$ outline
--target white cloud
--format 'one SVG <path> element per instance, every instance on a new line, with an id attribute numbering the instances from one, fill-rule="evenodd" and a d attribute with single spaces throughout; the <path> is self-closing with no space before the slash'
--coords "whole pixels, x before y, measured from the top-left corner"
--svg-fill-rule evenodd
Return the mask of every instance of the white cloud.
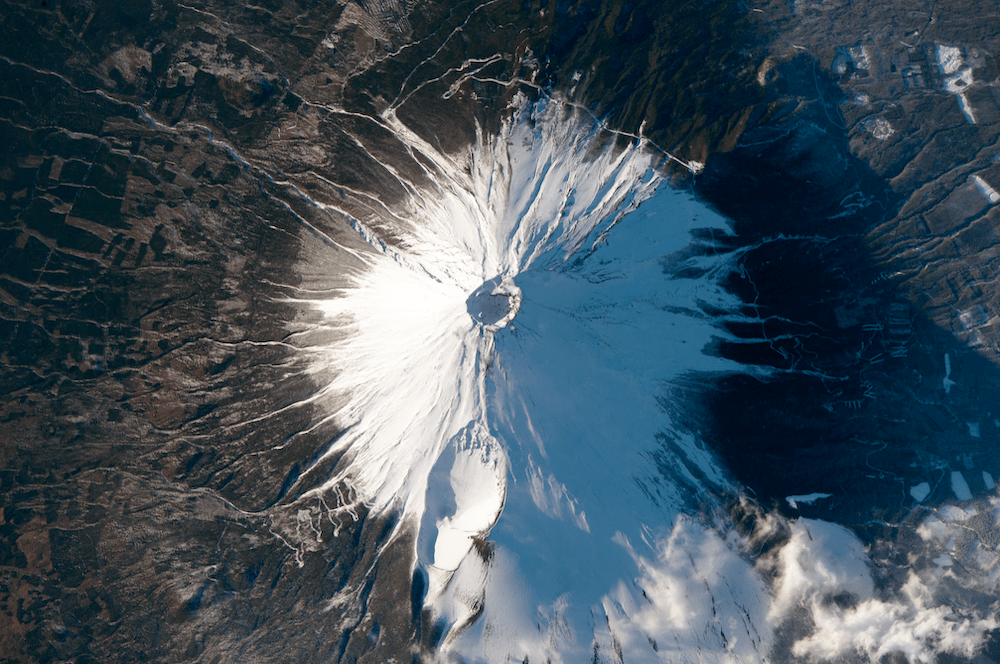
<path id="1" fill-rule="evenodd" d="M 873 590 L 873 582 L 866 564 L 866 557 L 862 544 L 847 530 L 831 523 L 807 519 L 799 519 L 791 523 L 792 537 L 778 553 L 779 573 L 775 590 L 775 599 L 770 612 L 771 619 L 778 620 L 789 614 L 796 605 L 806 600 L 821 601 L 830 596 L 848 593 L 862 599 L 871 597 Z"/>
<path id="2" fill-rule="evenodd" d="M 700 661 L 728 663 L 762 661 L 773 638 L 766 618 L 768 599 L 765 583 L 731 541 L 689 518 L 679 518 L 668 538 L 658 544 L 655 558 L 639 555 L 620 533 L 617 539 L 629 552 L 642 574 L 632 583 L 623 582 L 604 598 L 603 605 L 610 633 L 632 660 L 668 661 L 674 658 L 684 661 L 696 655 Z"/>
<path id="3" fill-rule="evenodd" d="M 911 662 L 933 662 L 941 652 L 972 656 L 982 644 L 988 631 L 999 626 L 995 618 L 970 611 L 962 613 L 936 596 L 929 582 L 911 570 L 905 583 L 899 591 L 885 597 L 876 597 L 867 554 L 861 542 L 845 528 L 824 522 L 801 519 L 791 524 L 792 536 L 777 555 L 777 578 L 775 598 L 769 616 L 776 625 L 794 616 L 796 608 L 805 608 L 815 628 L 810 635 L 795 642 L 792 647 L 793 656 L 828 660 L 860 653 L 874 663 L 893 653 L 901 654 Z M 949 529 L 945 523 L 935 517 L 921 527 L 929 526 L 926 539 L 939 542 Z M 945 556 L 949 567 L 953 562 L 951 556 Z M 940 560 L 930 561 L 940 568 Z"/>
<path id="4" fill-rule="evenodd" d="M 850 609 L 812 603 L 813 617 L 818 627 L 815 633 L 795 643 L 793 655 L 831 659 L 860 651 L 875 663 L 891 653 L 903 654 L 910 662 L 935 662 L 940 652 L 972 657 L 984 641 L 987 632 L 999 626 L 995 619 L 959 615 L 949 606 L 927 606 L 932 601 L 931 592 L 915 573 L 911 572 L 900 599 L 891 602 L 869 599 Z"/>

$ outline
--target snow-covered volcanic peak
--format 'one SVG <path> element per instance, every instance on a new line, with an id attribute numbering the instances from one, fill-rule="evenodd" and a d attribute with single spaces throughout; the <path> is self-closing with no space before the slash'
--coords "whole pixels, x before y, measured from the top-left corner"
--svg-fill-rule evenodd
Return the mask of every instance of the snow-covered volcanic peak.
<path id="1" fill-rule="evenodd" d="M 487 367 L 506 361 L 495 350 L 496 335 L 503 329 L 517 335 L 515 316 L 520 316 L 532 294 L 521 292 L 520 279 L 563 271 L 574 260 L 594 254 L 605 244 L 607 230 L 656 192 L 660 182 L 653 169 L 660 158 L 640 143 L 616 148 L 610 134 L 580 119 L 557 104 L 524 107 L 496 137 L 485 137 L 462 159 L 442 155 L 398 124 L 395 132 L 432 164 L 433 191 L 414 191 L 408 207 L 394 212 L 392 227 L 377 230 L 357 219 L 354 224 L 375 250 L 360 255 L 350 286 L 318 306 L 339 339 L 320 350 L 319 364 L 337 373 L 326 391 L 337 404 L 336 417 L 350 428 L 337 449 L 357 458 L 345 474 L 376 507 L 396 506 L 422 514 L 427 475 L 451 439 L 476 422 L 487 432 L 495 429 L 488 401 Z M 536 296 L 545 297 L 545 287 L 536 286 Z M 669 232 L 686 236 L 686 230 L 673 229 Z M 392 245 L 380 239 L 391 234 Z M 706 298 L 723 297 L 719 291 Z"/>
<path id="2" fill-rule="evenodd" d="M 779 626 L 798 619 L 805 635 L 822 618 L 824 628 L 794 643 L 795 656 L 902 651 L 920 659 L 945 642 L 953 652 L 977 643 L 994 623 L 943 612 L 930 622 L 919 620 L 930 593 L 915 575 L 911 594 L 898 601 L 876 598 L 863 546 L 848 531 L 827 523 L 761 518 L 756 538 L 772 538 L 771 554 L 756 558 L 762 545 L 736 533 L 725 517 L 713 517 L 711 526 L 691 514 L 718 513 L 719 496 L 733 490 L 712 454 L 670 420 L 669 384 L 686 373 L 737 370 L 728 362 L 701 352 L 712 337 L 724 334 L 705 311 L 737 311 L 738 303 L 718 285 L 739 257 L 696 250 L 685 260 L 694 228 L 728 233 L 726 221 L 685 193 L 666 187 L 655 169 L 662 157 L 638 139 L 622 147 L 608 131 L 555 103 L 521 107 L 497 136 L 482 136 L 466 155 L 444 156 L 389 115 L 382 119 L 426 167 L 432 188 L 407 184 L 411 198 L 376 223 L 352 220 L 372 249 L 349 252 L 357 267 L 335 296 L 318 304 L 330 341 L 312 347 L 317 381 L 329 377 L 319 397 L 345 431 L 329 455 L 344 454 L 330 480 L 302 498 L 314 503 L 347 484 L 373 511 L 401 511 L 397 533 L 416 528 L 414 585 L 431 645 L 444 660 L 454 654 L 467 661 L 767 661 Z M 859 624 L 867 611 L 889 611 L 898 621 Z M 666 274 L 667 258 L 684 261 L 689 279 Z M 848 594 L 858 602 L 851 609 L 831 609 L 830 599 Z M 884 636 L 900 646 L 887 650 L 874 644 Z"/>

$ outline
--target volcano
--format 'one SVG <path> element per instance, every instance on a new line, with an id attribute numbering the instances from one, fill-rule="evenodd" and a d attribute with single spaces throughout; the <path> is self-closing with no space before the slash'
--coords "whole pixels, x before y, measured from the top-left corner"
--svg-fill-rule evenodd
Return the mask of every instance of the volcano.
<path id="1" fill-rule="evenodd" d="M 997 661 L 998 414 L 995 273 L 1000 103 L 992 9 L 961 2 L 927 4 L 484 2 L 131 3 L 2 0 L 0 35 L 0 472 L 0 658 L 4 661 L 642 662 Z"/>

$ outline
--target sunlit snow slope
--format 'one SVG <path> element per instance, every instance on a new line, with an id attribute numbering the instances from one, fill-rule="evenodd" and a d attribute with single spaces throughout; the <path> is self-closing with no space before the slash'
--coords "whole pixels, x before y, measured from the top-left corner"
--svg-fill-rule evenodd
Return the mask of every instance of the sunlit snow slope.
<path id="1" fill-rule="evenodd" d="M 712 455 L 668 416 L 671 382 L 693 372 L 729 371 L 738 368 L 703 351 L 721 331 L 705 311 L 737 311 L 737 303 L 719 284 L 738 259 L 732 255 L 692 252 L 685 278 L 668 275 L 664 262 L 690 246 L 694 228 L 726 233 L 726 221 L 684 192 L 668 188 L 657 173 L 664 156 L 640 140 L 627 141 L 553 102 L 520 107 L 497 136 L 484 136 L 465 155 L 443 155 L 389 115 L 381 119 L 425 165 L 431 188 L 407 184 L 410 199 L 394 207 L 378 229 L 355 218 L 352 223 L 372 250 L 355 251 L 350 283 L 318 306 L 332 342 L 308 349 L 316 355 L 316 376 L 332 376 L 320 395 L 345 432 L 327 455 L 343 455 L 337 473 L 311 495 L 348 484 L 371 509 L 402 511 L 401 527 L 417 528 L 415 585 L 434 652 L 479 661 L 588 661 L 596 656 L 612 661 L 764 661 L 773 646 L 775 631 L 797 606 L 815 599 L 814 615 L 830 609 L 820 599 L 842 591 L 875 602 L 862 545 L 840 526 L 802 520 L 785 534 L 782 554 L 760 561 L 747 554 L 748 544 L 720 521 L 701 522 L 733 489 Z M 889 625 L 919 658 L 952 624 L 973 644 L 992 623 L 949 623 L 950 614 L 915 637 L 903 618 L 916 614 L 915 599 L 903 607 L 887 604 L 877 611 L 898 610 L 901 620 Z M 854 652 L 850 614 L 823 618 L 834 636 L 816 635 L 798 645 L 801 654 L 838 655 L 838 642 Z"/>

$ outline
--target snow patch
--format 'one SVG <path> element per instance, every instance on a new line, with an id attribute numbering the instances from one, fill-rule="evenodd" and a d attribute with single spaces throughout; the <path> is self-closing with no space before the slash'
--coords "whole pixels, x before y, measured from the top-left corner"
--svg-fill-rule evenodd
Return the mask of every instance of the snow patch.
<path id="1" fill-rule="evenodd" d="M 970 124 L 976 124 L 976 118 L 973 110 L 965 94 L 960 92 L 957 97 L 960 108 Z M 971 71 L 970 73 L 970 84 L 971 82 Z"/>
<path id="2" fill-rule="evenodd" d="M 931 488 L 928 482 L 922 482 L 910 488 L 910 494 L 916 502 L 922 502 L 927 498 L 931 491 Z"/>
<path id="3" fill-rule="evenodd" d="M 980 191 L 989 201 L 992 204 L 1000 203 L 1000 195 L 997 191 L 978 175 L 974 175 L 973 180 Z"/>
<path id="4" fill-rule="evenodd" d="M 951 530 L 943 520 L 936 515 L 932 514 L 922 523 L 917 527 L 917 533 L 924 541 L 945 541 L 951 536 Z"/>
<path id="5" fill-rule="evenodd" d="M 964 92 L 973 83 L 972 68 L 965 68 L 945 78 L 943 81 L 944 90 L 949 93 L 954 94 L 959 94 Z"/>
<path id="6" fill-rule="evenodd" d="M 950 357 L 948 353 L 945 353 L 944 357 L 945 375 L 942 382 L 945 393 L 950 395 L 950 388 L 957 384 L 950 378 L 952 369 Z"/>
<path id="7" fill-rule="evenodd" d="M 946 554 L 942 554 L 932 561 L 939 567 L 948 567 L 952 565 L 954 561 L 952 559 L 950 555 Z"/>
<path id="8" fill-rule="evenodd" d="M 972 499 L 972 494 L 968 485 L 964 477 L 960 471 L 953 471 L 951 474 L 951 487 L 953 492 L 959 500 L 963 501 Z"/>
<path id="9" fill-rule="evenodd" d="M 895 131 L 889 122 L 883 118 L 869 118 L 862 123 L 862 127 L 871 133 L 874 138 L 881 141 L 887 140 Z"/>
<path id="10" fill-rule="evenodd" d="M 955 46 L 937 45 L 936 52 L 939 68 L 942 74 L 949 75 L 954 73 L 959 70 L 964 62 L 960 48 Z"/>
<path id="11" fill-rule="evenodd" d="M 856 70 L 867 72 L 870 68 L 870 60 L 867 49 L 862 44 L 858 44 L 848 48 L 847 52 Z"/>
<path id="12" fill-rule="evenodd" d="M 798 509 L 799 504 L 813 505 L 818 500 L 832 497 L 834 494 L 826 493 L 815 493 L 787 496 L 785 499 L 791 508 Z"/>
<path id="13" fill-rule="evenodd" d="M 977 124 L 973 108 L 964 93 L 967 88 L 973 84 L 973 78 L 972 67 L 962 68 L 965 63 L 960 47 L 938 45 L 936 51 L 939 69 L 942 74 L 946 77 L 942 83 L 945 91 L 956 96 L 961 110 L 971 124 Z"/>
<path id="14" fill-rule="evenodd" d="M 952 505 L 946 505 L 939 509 L 940 518 L 947 523 L 955 523 L 965 521 L 976 515 L 975 509 L 964 509 L 960 507 Z"/>
<path id="15" fill-rule="evenodd" d="M 574 523 L 583 531 L 589 533 L 590 529 L 583 512 L 577 513 L 578 500 L 571 497 L 565 485 L 561 483 L 551 474 L 543 478 L 543 471 L 536 465 L 532 463 L 526 471 L 529 483 L 529 489 L 532 499 L 539 510 L 553 519 L 567 519 Z"/>

